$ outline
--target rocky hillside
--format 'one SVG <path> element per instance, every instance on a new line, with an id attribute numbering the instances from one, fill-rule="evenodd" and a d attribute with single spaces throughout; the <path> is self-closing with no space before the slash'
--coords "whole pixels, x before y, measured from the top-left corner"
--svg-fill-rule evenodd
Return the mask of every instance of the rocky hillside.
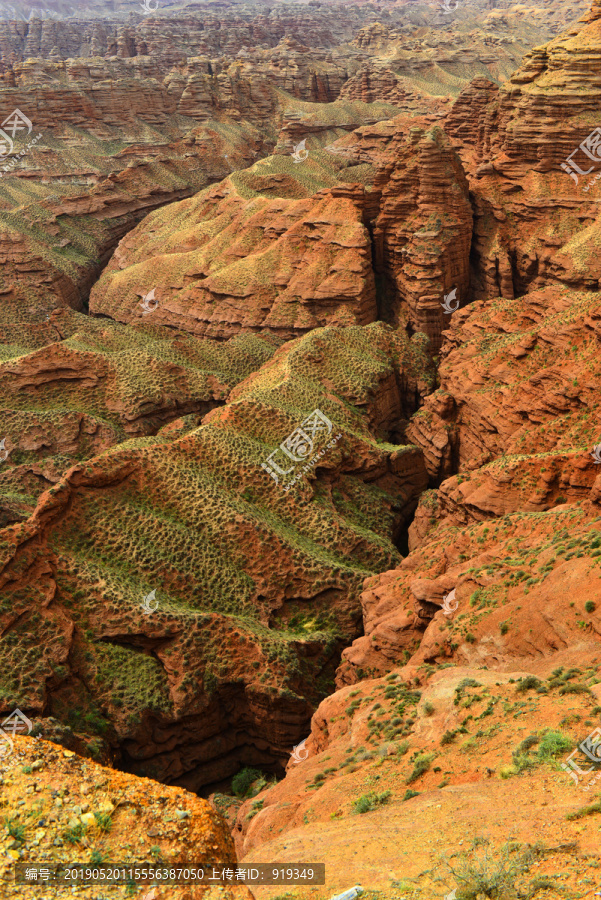
<path id="1" fill-rule="evenodd" d="M 190 793 L 103 767 L 45 740 L 15 736 L 13 752 L 4 760 L 1 779 L 3 815 L 1 872 L 3 897 L 37 900 L 44 896 L 72 896 L 71 886 L 49 887 L 39 884 L 10 884 L 14 862 L 52 865 L 110 866 L 115 863 L 139 863 L 145 859 L 156 866 L 178 867 L 192 862 L 218 868 L 231 868 L 237 866 L 233 843 L 221 819 L 207 802 Z M 217 900 L 252 900 L 252 892 L 243 886 L 202 888 L 187 885 L 140 889 L 137 895 L 152 900 Z M 78 896 L 93 900 L 99 897 L 99 886 L 89 884 L 75 888 Z M 102 886 L 103 898 L 126 897 L 127 888 Z"/>
<path id="2" fill-rule="evenodd" d="M 389 443 L 395 424 L 415 411 L 406 401 L 429 389 L 429 364 L 420 335 L 411 340 L 379 323 L 362 328 L 323 329 L 290 343 L 230 393 L 228 404 L 206 415 L 199 429 L 193 416 L 174 422 L 154 437 L 129 440 L 75 465 L 40 498 L 32 517 L 3 531 L 2 613 L 7 634 L 1 648 L 32 663 L 7 670 L 1 689 L 3 703 L 51 714 L 79 731 L 92 732 L 116 751 L 122 765 L 134 771 L 197 789 L 234 774 L 242 763 L 278 765 L 290 745 L 301 738 L 315 703 L 329 692 L 341 648 L 357 635 L 360 619 L 359 593 L 365 575 L 392 567 L 400 558 L 395 545 L 428 479 L 419 450 Z M 291 475 L 286 486 L 271 481 L 266 461 L 315 409 L 330 423 L 313 433 L 312 452 L 299 449 L 297 459 L 317 458 L 318 484 Z M 73 372 L 70 408 L 104 395 L 102 380 L 77 379 Z M 53 417 L 40 413 L 38 432 L 57 418 L 74 416 L 51 382 L 44 395 L 56 405 Z M 40 479 L 40 467 L 24 461 L 5 474 L 8 496 L 22 478 Z M 152 592 L 158 606 L 150 616 L 142 601 Z M 23 382 L 17 392 L 23 400 L 29 392 Z"/>
<path id="3" fill-rule="evenodd" d="M 353 885 L 364 885 L 368 900 L 413 898 L 484 897 L 586 898 L 599 888 L 599 852 L 595 836 L 600 808 L 593 774 L 577 788 L 560 766 L 573 747 L 592 731 L 599 718 L 599 644 L 590 642 L 588 649 L 559 653 L 550 659 L 506 672 L 479 667 L 459 666 L 433 671 L 424 666 L 414 680 L 408 668 L 392 668 L 385 678 L 367 680 L 337 692 L 318 708 L 300 761 L 291 760 L 286 777 L 279 785 L 257 794 L 242 805 L 233 829 L 240 856 L 246 864 L 268 858 L 283 865 L 301 857 L 308 859 L 326 851 L 331 864 L 328 887 L 312 894 L 322 900 Z M 262 888 L 256 895 L 266 898 L 281 896 L 281 888 Z M 291 898 L 309 895 L 301 890 L 285 895 Z M 576 757 L 583 770 L 588 768 L 581 753 Z"/>
<path id="4" fill-rule="evenodd" d="M 465 297 L 468 285 L 471 220 L 467 183 L 459 159 L 442 130 L 417 117 L 400 116 L 384 124 L 359 129 L 350 137 L 320 150 L 307 143 L 300 161 L 286 154 L 268 158 L 179 206 L 171 206 L 146 220 L 124 239 L 90 296 L 90 311 L 126 322 L 140 318 L 139 295 L 152 286 L 159 301 L 157 321 L 221 339 L 242 330 L 268 329 L 286 339 L 323 325 L 365 324 L 379 317 L 426 333 L 436 349 L 445 319 L 439 298 L 455 284 Z"/>

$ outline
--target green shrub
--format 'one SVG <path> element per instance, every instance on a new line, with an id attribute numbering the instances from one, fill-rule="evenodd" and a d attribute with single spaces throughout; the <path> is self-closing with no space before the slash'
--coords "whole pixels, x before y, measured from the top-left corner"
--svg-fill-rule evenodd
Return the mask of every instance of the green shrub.
<path id="1" fill-rule="evenodd" d="M 441 745 L 446 745 L 451 743 L 455 740 L 457 732 L 454 730 L 447 730 L 443 735 L 441 739 Z"/>
<path id="2" fill-rule="evenodd" d="M 264 799 L 260 799 L 262 800 L 257 800 L 252 803 L 251 809 L 249 813 L 247 814 L 246 819 L 248 821 L 250 820 L 262 810 L 264 805 Z"/>
<path id="3" fill-rule="evenodd" d="M 406 780 L 406 784 L 410 784 L 416 780 L 429 769 L 432 762 L 435 757 L 435 753 L 422 753 L 417 756 L 414 761 L 414 768 Z"/>
<path id="4" fill-rule="evenodd" d="M 252 784 L 263 776 L 260 770 L 246 767 L 242 769 L 233 777 L 231 785 L 232 791 L 236 797 L 244 798 L 250 794 Z"/>
<path id="5" fill-rule="evenodd" d="M 601 813 L 601 796 L 594 803 L 581 808 L 574 812 L 570 813 L 565 817 L 569 820 L 576 820 L 594 814 Z"/>
<path id="6" fill-rule="evenodd" d="M 496 898 L 496 900 L 516 900 L 520 898 L 533 897 L 536 892 L 530 883 L 529 889 L 523 890 L 526 876 L 535 860 L 534 854 L 528 849 L 521 850 L 517 845 L 506 844 L 497 852 L 489 850 L 489 840 L 481 838 L 474 840 L 472 849 L 459 853 L 459 860 L 451 864 L 445 860 L 452 881 L 458 888 L 458 900 L 479 900 L 479 898 Z"/>
<path id="7" fill-rule="evenodd" d="M 536 761 L 530 754 L 517 751 L 512 754 L 513 763 L 512 764 L 516 774 L 520 774 L 525 771 L 527 771 L 535 767 Z"/>
<path id="8" fill-rule="evenodd" d="M 564 685 L 560 688 L 559 693 L 560 695 L 571 694 L 590 694 L 591 692 L 587 686 L 583 684 L 575 684 L 569 683 Z"/>
<path id="9" fill-rule="evenodd" d="M 522 693 L 532 689 L 536 689 L 542 684 L 541 680 L 533 675 L 530 675 L 519 679 L 515 689 L 517 693 Z"/>
<path id="10" fill-rule="evenodd" d="M 548 730 L 540 740 L 537 753 L 541 759 L 545 759 L 554 758 L 563 754 L 572 749 L 572 741 L 560 732 L 552 730 Z"/>
<path id="11" fill-rule="evenodd" d="M 94 817 L 97 825 L 100 830 L 104 832 L 109 832 L 112 826 L 112 822 L 111 815 L 108 813 L 95 812 Z"/>
<path id="12" fill-rule="evenodd" d="M 585 602 L 585 610 L 587 613 L 591 613 L 595 611 L 596 607 L 595 603 L 590 600 Z"/>
<path id="13" fill-rule="evenodd" d="M 527 751 L 537 744 L 540 740 L 539 736 L 535 734 L 531 734 L 521 741 L 517 749 L 517 753 L 522 753 Z"/>
<path id="14" fill-rule="evenodd" d="M 364 814 L 388 802 L 392 792 L 388 790 L 379 794 L 373 791 L 367 793 L 358 798 L 353 805 L 353 812 L 357 814 Z"/>
<path id="15" fill-rule="evenodd" d="M 413 790 L 408 788 L 402 798 L 403 801 L 406 801 L 410 799 L 415 796 L 419 796 L 419 792 Z"/>
<path id="16" fill-rule="evenodd" d="M 83 823 L 79 823 L 71 828 L 64 829 L 62 835 L 63 839 L 69 843 L 74 844 L 79 843 L 84 837 L 87 829 Z"/>
<path id="17" fill-rule="evenodd" d="M 21 842 L 25 842 L 25 826 L 19 823 L 16 818 L 11 819 L 6 817 L 5 822 L 6 828 L 10 836 L 15 840 Z"/>

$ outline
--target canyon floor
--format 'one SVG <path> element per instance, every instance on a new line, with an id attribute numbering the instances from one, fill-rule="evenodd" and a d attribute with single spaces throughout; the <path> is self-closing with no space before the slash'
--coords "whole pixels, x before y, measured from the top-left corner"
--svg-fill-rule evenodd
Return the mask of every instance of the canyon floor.
<path id="1" fill-rule="evenodd" d="M 601 1 L 543 3 L 272 2 L 70 7 L 59 0 L 40 17 L 13 8 L 0 25 L 0 369 L 0 877 L 3 897 L 192 900 L 202 897 L 329 900 L 359 884 L 364 900 L 584 900 L 601 893 L 601 213 Z M 326 863 L 325 885 L 29 885 L 12 881 L 15 863 L 63 865 L 67 860 L 88 866 L 148 862 L 167 866 Z M 9 724 L 16 708 L 24 715 L 19 734 Z"/>

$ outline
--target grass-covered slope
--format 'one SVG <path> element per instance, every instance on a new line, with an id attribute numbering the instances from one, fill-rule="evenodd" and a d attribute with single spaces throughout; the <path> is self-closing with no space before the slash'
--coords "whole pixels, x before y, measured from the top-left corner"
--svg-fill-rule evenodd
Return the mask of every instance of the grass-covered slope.
<path id="1" fill-rule="evenodd" d="M 130 440 L 72 468 L 39 502 L 32 519 L 2 531 L 2 705 L 51 714 L 67 722 L 74 708 L 84 712 L 87 724 L 71 723 L 80 730 L 95 730 L 117 748 L 123 762 L 134 770 L 196 787 L 231 775 L 242 762 L 277 761 L 305 731 L 313 705 L 330 690 L 341 647 L 359 632 L 359 591 L 366 575 L 390 568 L 401 560 L 395 542 L 427 479 L 419 451 L 388 442 L 392 424 L 413 412 L 401 398 L 424 391 L 430 374 L 422 339 L 405 337 L 380 324 L 364 328 L 323 329 L 288 345 L 238 388 L 227 405 L 210 413 L 201 427 L 170 440 L 169 433 Z M 332 422 L 328 449 L 319 435 L 314 450 L 325 451 L 288 491 L 271 479 L 261 464 L 317 408 Z M 148 605 L 159 605 L 150 615 L 141 608 L 145 597 L 155 591 Z"/>
<path id="2" fill-rule="evenodd" d="M 0 467 L 1 525 L 31 513 L 39 493 L 58 480 L 70 466 L 133 436 L 156 434 L 164 426 L 170 435 L 197 426 L 205 412 L 225 402 L 231 388 L 268 360 L 280 342 L 271 335 L 241 335 L 227 342 L 199 341 L 186 334 L 153 325 L 151 312 L 133 329 L 107 319 L 96 320 L 66 309 L 55 312 L 47 323 L 53 342 L 0 364 L 0 406 L 5 458 Z"/>

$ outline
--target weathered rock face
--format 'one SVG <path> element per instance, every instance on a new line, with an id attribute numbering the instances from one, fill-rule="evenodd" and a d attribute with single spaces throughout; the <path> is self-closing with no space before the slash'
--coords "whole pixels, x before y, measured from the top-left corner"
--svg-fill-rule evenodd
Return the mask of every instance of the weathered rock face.
<path id="1" fill-rule="evenodd" d="M 259 174 L 270 170 L 263 163 L 177 207 L 172 206 L 151 218 L 122 240 L 109 266 L 90 294 L 90 311 L 129 322 L 141 318 L 140 296 L 153 288 L 158 304 L 156 319 L 161 324 L 175 324 L 197 335 L 224 338 L 244 330 L 257 331 L 268 328 L 286 339 L 323 325 L 366 324 L 376 319 L 375 286 L 372 270 L 369 234 L 362 222 L 362 187 L 333 187 L 306 199 L 269 199 L 260 194 L 262 186 L 288 189 L 294 194 L 295 182 L 290 178 Z M 247 200 L 249 186 L 258 195 Z"/>
<path id="2" fill-rule="evenodd" d="M 275 144 L 284 112 L 291 102 L 278 88 L 280 80 L 286 81 L 285 66 L 225 61 L 215 66 L 205 57 L 191 57 L 171 70 L 160 57 L 139 56 L 65 60 L 25 60 L 4 74 L 6 103 L 31 115 L 33 146 L 29 146 L 29 136 L 17 135 L 14 149 L 5 157 L 1 175 L 10 187 L 10 200 L 0 206 L 0 260 L 3 264 L 4 289 L 16 314 L 0 311 L 5 328 L 24 322 L 35 328 L 37 315 L 61 304 L 81 310 L 90 288 L 120 238 L 151 210 L 192 194 L 236 169 L 244 168 Z M 296 96 L 319 99 L 321 130 L 329 141 L 338 137 L 337 121 L 346 129 L 396 113 L 394 105 L 345 102 L 334 109 L 322 102 L 338 90 L 324 93 L 305 67 Z M 304 117 L 311 117 L 312 107 L 303 106 Z M 36 185 L 36 201 L 31 201 L 31 184 Z M 31 307 L 36 315 L 22 314 Z M 327 64 L 320 69 L 325 79 Z"/>
<path id="3" fill-rule="evenodd" d="M 354 165 L 369 163 L 372 168 L 370 183 L 366 189 L 366 210 L 374 245 L 374 270 L 380 286 L 378 304 L 380 317 L 392 322 L 427 334 L 434 350 L 440 346 L 441 334 L 448 318 L 443 309 L 446 292 L 454 292 L 458 301 L 462 303 L 468 294 L 471 215 L 467 183 L 460 161 L 443 132 L 437 126 L 427 127 L 428 117 L 399 117 L 389 121 L 357 129 L 353 135 L 339 140 L 330 150 Z"/>
<path id="4" fill-rule="evenodd" d="M 399 148 L 395 168 L 381 194 L 380 211 L 374 223 L 375 266 L 385 277 L 383 315 L 399 324 L 407 318 L 411 328 L 427 334 L 435 351 L 440 347 L 442 330 L 448 317 L 443 310 L 445 295 L 454 291 L 460 301 L 466 296 L 469 283 L 469 257 L 471 230 L 471 214 L 467 183 L 459 160 L 450 148 L 444 133 L 436 128 L 426 133 L 413 128 L 403 146 Z"/>
<path id="5" fill-rule="evenodd" d="M 517 309 L 513 301 L 480 302 L 454 314 L 442 352 L 439 389 L 427 397 L 405 433 L 423 449 L 430 476 L 439 487 L 423 494 L 409 533 L 410 554 L 398 569 L 367 581 L 362 598 L 366 634 L 344 653 L 338 682 L 353 682 L 361 672 L 385 672 L 390 665 L 411 659 L 411 664 L 449 657 L 495 665 L 510 658 L 548 652 L 576 641 L 581 628 L 597 634 L 596 618 L 583 613 L 585 601 L 598 595 L 597 572 L 589 567 L 598 554 L 601 489 L 601 476 L 593 449 L 601 439 L 601 419 L 598 408 L 599 363 L 599 293 L 550 290 L 528 293 Z M 451 623 L 438 609 L 453 589 L 459 608 Z M 567 615 L 563 604 L 576 603 L 579 613 Z M 569 520 L 575 525 L 571 541 L 565 526 Z M 524 605 L 524 581 L 530 596 Z M 463 643 L 468 632 L 473 644 Z"/>
<path id="6" fill-rule="evenodd" d="M 601 56 L 601 6 L 595 2 L 591 12 L 565 34 L 527 54 L 523 64 L 499 90 L 481 78 L 466 89 L 445 121 L 445 130 L 454 141 L 466 167 L 474 202 L 474 218 L 472 298 L 481 299 L 491 296 L 512 298 L 556 282 L 585 289 L 600 287 L 601 267 L 594 245 L 599 224 L 594 174 L 600 166 L 592 144 L 588 155 L 578 147 L 595 129 L 600 88 L 599 63 Z M 569 156 L 581 172 L 591 172 L 590 179 L 572 169 L 573 179 L 569 177 Z"/>
<path id="7" fill-rule="evenodd" d="M 587 453 L 601 438 L 601 421 L 598 414 L 599 348 L 601 301 L 599 293 L 549 289 L 530 293 L 518 301 L 503 300 L 474 304 L 453 314 L 440 369 L 441 387 L 426 399 L 407 432 L 413 441 L 423 447 L 431 477 L 437 481 L 455 471 L 473 471 L 498 457 L 515 457 L 519 466 L 519 455 L 544 454 L 549 462 L 554 454 L 565 457 L 576 452 Z M 533 496 L 534 508 L 542 508 L 537 504 L 552 501 L 553 493 Z M 561 482 L 550 470 L 548 488 Z M 529 495 L 524 493 L 519 503 L 525 505 Z"/>
<path id="8" fill-rule="evenodd" d="M 149 54 L 176 66 L 188 57 L 201 54 L 213 60 L 237 56 L 244 61 L 259 48 L 269 50 L 285 44 L 291 49 L 308 48 L 317 53 L 332 47 L 389 55 L 395 49 L 416 55 L 427 46 L 436 48 L 445 66 L 463 56 L 476 56 L 481 65 L 486 63 L 482 51 L 488 49 L 493 66 L 507 58 L 519 62 L 522 47 L 529 48 L 556 33 L 589 8 L 586 0 L 568 0 L 546 5 L 524 5 L 490 11 L 483 0 L 476 0 L 450 18 L 438 8 L 408 0 L 383 9 L 368 3 L 323 2 L 303 5 L 260 3 L 215 3 L 189 4 L 183 11 L 159 7 L 152 16 L 141 15 L 138 0 L 127 0 L 116 9 L 109 3 L 96 3 L 76 10 L 64 0 L 45 0 L 38 19 L 34 12 L 33 21 L 10 21 L 10 10 L 21 11 L 28 20 L 33 9 L 21 0 L 14 0 L 0 21 L 0 58 L 5 66 L 29 58 L 70 58 L 109 57 L 132 58 Z M 491 52 L 501 43 L 501 59 Z M 133 11 L 137 20 L 120 21 Z M 62 13 L 68 21 L 52 21 Z M 469 41 L 461 48 L 467 30 Z"/>
<path id="9" fill-rule="evenodd" d="M 252 126 L 243 124 L 229 129 L 196 126 L 184 140 L 178 132 L 173 143 L 161 150 L 141 142 L 129 147 L 126 142 L 108 166 L 103 145 L 94 137 L 90 165 L 82 167 L 78 151 L 73 145 L 49 151 L 36 144 L 23 159 L 27 164 L 4 175 L 12 196 L 20 200 L 18 213 L 0 208 L 0 261 L 3 279 L 0 315 L 3 324 L 1 340 L 4 344 L 30 347 L 41 346 L 31 335 L 54 307 L 67 306 L 81 310 L 90 287 L 121 237 L 150 211 L 165 203 L 188 196 L 215 179 L 223 177 L 230 168 L 223 152 L 228 150 L 238 161 L 251 160 L 262 146 L 262 141 Z M 28 204 L 32 183 L 39 179 L 43 203 Z"/>
<path id="10" fill-rule="evenodd" d="M 380 101 L 386 101 L 406 110 L 424 111 L 424 106 L 433 112 L 437 112 L 441 115 L 448 110 L 451 100 L 447 97 L 438 97 L 427 94 L 416 86 L 411 84 L 410 80 L 399 77 L 392 69 L 374 65 L 368 63 L 346 81 L 340 92 L 340 99 L 357 100 L 370 103 Z"/>
<path id="11" fill-rule="evenodd" d="M 242 330 L 267 328 L 286 338 L 324 324 L 364 324 L 377 316 L 427 334 L 436 350 L 445 321 L 443 306 L 445 290 L 465 297 L 468 287 L 471 216 L 466 183 L 459 159 L 440 129 L 421 130 L 406 116 L 381 125 L 365 126 L 321 152 L 311 149 L 295 150 L 293 157 L 277 156 L 261 162 L 189 202 L 153 215 L 125 238 L 91 294 L 90 311 L 128 322 L 140 317 L 139 297 L 152 287 L 160 301 L 157 320 L 204 336 L 225 337 Z M 339 184 L 310 194 L 316 186 L 332 184 L 335 178 Z M 376 304 L 376 279 L 380 285 Z"/>
<path id="12" fill-rule="evenodd" d="M 284 784 L 240 812 L 237 831 L 243 853 L 278 853 L 277 830 L 302 829 L 315 802 L 318 832 L 339 848 L 337 870 L 389 893 L 398 886 L 372 844 L 368 871 L 348 865 L 354 838 L 378 831 L 358 816 L 339 826 L 352 807 L 338 788 L 376 752 L 382 793 L 360 798 L 384 818 L 389 789 L 413 841 L 417 820 L 423 844 L 411 875 L 419 878 L 437 831 L 424 826 L 433 798 L 407 796 L 408 784 L 434 792 L 450 781 L 454 790 L 434 796 L 454 823 L 457 793 L 472 810 L 471 781 L 485 797 L 475 816 L 520 794 L 504 779 L 569 751 L 578 735 L 572 715 L 593 717 L 601 632 L 601 534 L 601 475 L 591 450 L 601 439 L 598 403 L 598 233 L 593 202 L 553 190 L 565 173 L 552 171 L 546 136 L 535 150 L 548 91 L 551 135 L 572 108 L 589 129 L 592 106 L 583 75 L 597 55 L 598 8 L 574 34 L 534 53 L 509 85 L 498 90 L 487 77 L 510 57 L 491 39 L 489 56 L 459 45 L 432 61 L 431 45 L 415 49 L 415 91 L 410 82 L 412 48 L 406 34 L 369 5 L 338 25 L 327 8 L 309 42 L 314 7 L 281 9 L 260 21 L 247 9 L 219 29 L 212 19 L 191 55 L 166 29 L 160 53 L 142 52 L 137 26 L 97 38 L 112 60 L 23 60 L 4 74 L 11 103 L 26 97 L 34 80 L 43 126 L 59 82 L 65 82 L 64 166 L 43 148 L 18 173 L 21 220 L 4 210 L 2 304 L 8 324 L 0 369 L 4 402 L 0 481 L 0 709 L 20 707 L 75 749 L 100 755 L 131 772 L 198 790 L 214 787 L 246 764 L 281 772 L 291 746 L 306 735 L 310 716 L 336 680 L 341 688 L 313 718 L 307 776 L 291 762 Z M 202 186 L 220 177 L 236 133 L 234 169 L 276 144 L 276 154 L 154 214 L 123 239 L 92 295 L 90 324 L 70 309 L 39 317 L 25 334 L 17 277 L 75 307 L 112 240 L 155 203 L 189 193 L 200 158 Z M 23 200 L 41 178 L 60 185 L 76 156 L 82 185 L 39 208 Z M 533 745 L 520 696 L 534 689 L 527 711 L 551 729 L 571 728 L 545 753 L 522 758 Z M 108 145 L 89 163 L 74 134 L 89 100 L 94 141 L 109 143 L 122 126 L 116 172 Z M 455 91 L 467 71 L 480 73 L 446 118 L 446 134 L 437 123 L 448 99 L 428 92 L 444 67 Z M 547 815 L 530 795 L 513 806 L 504 839 L 528 806 L 524 841 Z M 554 838 L 578 804 L 553 782 L 559 802 Z M 559 662 L 572 670 L 510 687 L 506 672 L 547 675 Z M 448 317 L 442 301 L 484 296 L 492 286 L 496 292 Z M 492 780 L 501 753 L 515 746 L 514 770 Z M 440 388 L 432 393 L 431 349 L 441 350 Z M 566 72 L 580 99 L 569 108 L 561 98 Z M 420 496 L 405 560 L 398 552 Z M 583 879 L 584 861 L 570 869 L 570 888 Z M 503 750 L 481 746 L 502 731 Z M 398 827 L 389 820 L 394 853 L 398 862 Z M 411 106 L 396 118 L 384 101 Z M 55 254 L 45 265 L 44 228 Z M 343 786 L 357 799 L 357 775 Z M 459 815 L 454 844 L 469 822 Z M 437 46 L 451 41 L 441 24 Z M 471 271 L 472 204 L 476 218 Z M 117 108 L 137 97 L 120 120 Z M 287 15 L 290 37 L 277 32 Z"/>
<path id="13" fill-rule="evenodd" d="M 389 568 L 401 559 L 394 545 L 427 480 L 419 450 L 386 443 L 396 422 L 412 414 L 416 398 L 428 389 L 430 371 L 424 344 L 379 325 L 323 329 L 290 344 L 232 392 L 227 405 L 206 415 L 202 426 L 182 436 L 167 430 L 77 464 L 40 499 L 32 517 L 5 530 L 1 601 L 3 704 L 69 722 L 69 709 L 87 710 L 126 769 L 197 789 L 230 776 L 243 764 L 276 765 L 303 735 L 313 708 L 327 691 L 342 645 L 357 635 L 359 590 L 366 573 Z M 317 408 L 320 413 L 303 437 L 297 428 Z M 89 389 L 102 404 L 102 384 Z M 297 461 L 292 473 L 283 474 L 292 458 Z"/>
<path id="14" fill-rule="evenodd" d="M 441 523 L 457 526 L 466 526 L 522 510 L 530 512 L 544 511 L 564 503 L 573 504 L 597 495 L 599 471 L 590 453 L 575 450 L 568 452 L 553 451 L 532 456 L 503 456 L 472 472 L 467 472 L 445 479 L 437 490 L 423 496 L 409 531 L 409 548 L 413 549 L 423 543 L 432 527 Z"/>
<path id="15" fill-rule="evenodd" d="M 32 58 L 74 58 L 107 57 L 133 58 L 150 55 L 170 66 L 179 65 L 189 56 L 205 55 L 212 59 L 231 58 L 241 51 L 247 53 L 257 48 L 274 48 L 284 39 L 310 48 L 324 48 L 351 40 L 356 30 L 366 21 L 374 20 L 378 14 L 368 6 L 355 5 L 287 8 L 277 5 L 270 9 L 267 4 L 254 3 L 243 8 L 235 4 L 219 5 L 203 4 L 201 9 L 191 9 L 143 17 L 137 7 L 138 21 L 129 23 L 105 21 L 101 24 L 92 20 L 83 11 L 76 21 L 63 22 L 39 20 L 30 23 L 0 21 L 0 53 L 5 64 Z"/>
<path id="16" fill-rule="evenodd" d="M 517 664 L 527 666 L 534 659 L 552 657 L 558 650 L 576 647 L 584 639 L 598 646 L 601 635 L 599 612 L 588 604 L 592 597 L 599 598 L 601 587 L 598 558 L 601 553 L 601 480 L 599 476 L 591 494 L 595 502 L 582 502 L 577 506 L 562 505 L 545 513 L 517 513 L 468 527 L 444 525 L 428 541 L 408 555 L 399 569 L 368 579 L 362 597 L 366 633 L 344 652 L 336 683 L 349 685 L 370 674 L 381 674 L 406 661 L 412 672 L 422 664 L 450 662 L 499 668 Z"/>
<path id="17" fill-rule="evenodd" d="M 21 830 L 20 851 L 25 854 L 36 853 L 51 867 L 64 865 L 64 842 L 66 833 L 78 839 L 69 843 L 70 864 L 86 866 L 90 861 L 90 847 L 102 843 L 105 867 L 111 865 L 110 860 L 119 860 L 119 864 L 137 866 L 145 860 L 147 867 L 159 865 L 155 855 L 149 854 L 149 847 L 160 847 L 160 864 L 177 869 L 194 865 L 234 870 L 237 864 L 233 843 L 223 820 L 206 801 L 181 789 L 139 779 L 80 757 L 50 741 L 16 735 L 12 751 L 3 762 L 2 796 L 6 817 Z M 223 888 L 184 884 L 147 889 L 146 900 L 214 900 L 218 897 L 234 900 L 252 900 L 253 894 L 239 883 Z M 13 850 L 0 862 L 0 875 L 6 882 L 4 897 L 40 898 L 40 884 L 15 885 L 11 873 L 15 858 L 23 858 Z M 23 809 L 22 800 L 31 793 L 35 794 L 36 819 L 32 822 Z M 97 886 L 88 884 L 79 886 L 79 893 L 85 897 L 97 896 Z M 45 734 L 36 720 L 33 734 Z M 53 887 L 59 897 L 63 888 Z M 107 827 L 99 828 L 103 816 Z"/>
<path id="18" fill-rule="evenodd" d="M 585 275 L 581 246 L 590 238 L 595 244 L 600 226 L 584 212 L 589 201 L 568 196 L 561 173 L 551 171 L 545 143 L 533 145 L 534 123 L 551 107 L 548 131 L 554 134 L 567 108 L 562 101 L 561 84 L 577 82 L 596 52 L 600 19 L 597 6 L 571 36 L 559 38 L 524 67 L 500 92 L 486 80 L 476 80 L 455 105 L 445 124 L 468 170 L 476 212 L 476 294 L 486 282 L 487 263 L 479 242 L 484 233 L 497 254 L 525 245 L 535 257 L 544 239 L 562 247 L 548 267 L 536 262 L 536 276 L 530 283 L 494 262 L 495 272 L 507 274 L 503 299 L 480 301 L 454 313 L 441 350 L 440 388 L 427 397 L 405 432 L 423 450 L 434 489 L 423 494 L 409 534 L 410 553 L 398 569 L 367 580 L 362 597 L 365 634 L 344 652 L 337 683 L 349 684 L 370 673 L 382 674 L 403 661 L 412 667 L 448 659 L 497 667 L 516 659 L 544 656 L 577 643 L 583 631 L 597 642 L 599 633 L 595 604 L 587 601 L 599 595 L 598 569 L 601 484 L 596 448 L 601 438 L 599 348 L 600 293 L 586 288 L 597 286 L 594 262 Z M 578 212 L 562 226 L 557 238 L 546 237 L 563 208 Z M 577 267 L 584 283 L 578 292 L 552 283 L 575 280 Z M 585 91 L 573 112 L 582 118 L 589 102 Z M 529 150 L 521 156 L 519 135 L 528 135 Z M 549 200 L 549 186 L 557 184 L 559 195 Z M 517 289 L 530 291 L 516 302 Z M 524 189 L 533 185 L 533 199 Z M 491 165 L 483 161 L 490 150 Z M 599 84 L 590 89 L 598 96 Z"/>

